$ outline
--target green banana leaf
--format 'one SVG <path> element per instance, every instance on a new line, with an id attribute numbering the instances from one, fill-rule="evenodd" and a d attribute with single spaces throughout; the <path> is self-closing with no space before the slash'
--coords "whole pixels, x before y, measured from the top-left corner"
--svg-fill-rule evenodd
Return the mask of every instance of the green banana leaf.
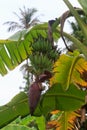
<path id="1" fill-rule="evenodd" d="M 86 92 L 80 90 L 76 88 L 76 86 L 72 84 L 70 85 L 68 90 L 66 91 L 63 90 L 61 84 L 54 84 L 42 97 L 40 102 L 34 113 L 35 116 L 40 116 L 40 114 L 42 114 L 46 116 L 48 115 L 48 113 L 54 110 L 69 111 L 73 111 L 79 109 L 85 102 L 85 98 Z"/>
<path id="2" fill-rule="evenodd" d="M 39 117 L 36 117 L 28 115 L 29 116 L 24 117 L 23 119 L 20 117 L 19 117 L 14 121 L 9 124 L 0 130 L 16 130 L 16 129 L 20 130 L 18 129 L 23 130 L 23 129 L 26 130 L 36 130 L 36 128 L 33 126 L 37 126 L 39 128 L 37 129 L 43 130 L 45 130 L 45 120 L 43 116 Z"/>
<path id="3" fill-rule="evenodd" d="M 29 114 L 29 113 L 28 98 L 26 94 L 23 92 L 21 92 L 15 96 L 9 103 L 3 106 L 0 106 L 0 128 L 6 125 L 13 120 L 19 116 L 23 117 Z"/>
<path id="4" fill-rule="evenodd" d="M 87 0 L 78 0 L 78 1 L 82 7 L 86 15 L 87 15 Z"/>
<path id="5" fill-rule="evenodd" d="M 0 130 L 32 130 L 32 128 L 30 128 L 27 126 L 20 125 L 16 124 L 13 124 L 9 125 L 2 129 Z M 33 130 L 35 130 L 34 128 Z"/>
<path id="6" fill-rule="evenodd" d="M 45 120 L 44 116 L 37 117 L 31 116 L 30 115 L 26 117 L 19 121 L 21 122 L 19 124 L 23 125 L 27 125 L 30 124 L 31 126 L 31 122 L 35 122 L 36 125 L 37 123 L 39 130 L 45 130 Z"/>
<path id="7" fill-rule="evenodd" d="M 26 30 L 16 32 L 16 33 L 9 37 L 8 39 L 12 41 L 18 41 L 20 38 L 20 40 L 24 38 L 24 37 L 28 31 L 25 29 Z"/>
<path id="8" fill-rule="evenodd" d="M 0 40 L 0 74 L 3 75 L 7 74 L 9 70 L 12 70 L 26 59 L 28 58 L 31 53 L 31 49 L 30 44 L 35 42 L 35 40 L 39 37 L 37 36 L 47 37 L 47 23 L 39 25 L 38 25 L 27 32 L 24 36 L 24 38 L 18 40 L 17 38 L 16 40 L 14 35 L 14 39 L 12 38 L 13 40 L 8 40 L 11 39 L 11 38 L 10 38 L 6 40 Z M 43 30 L 40 28 L 43 27 Z M 20 36 L 20 33 L 19 34 Z"/>

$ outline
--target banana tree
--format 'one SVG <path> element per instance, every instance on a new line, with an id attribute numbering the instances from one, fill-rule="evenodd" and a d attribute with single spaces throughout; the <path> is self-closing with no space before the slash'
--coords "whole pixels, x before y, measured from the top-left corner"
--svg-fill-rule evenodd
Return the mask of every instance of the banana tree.
<path id="1" fill-rule="evenodd" d="M 10 130 L 19 129 L 24 129 L 28 130 L 33 129 L 39 129 L 43 130 L 47 129 L 65 130 L 82 129 L 83 125 L 85 128 L 87 127 L 82 124 L 86 121 L 85 117 L 86 111 L 86 105 L 87 101 L 86 96 L 87 81 L 86 77 L 87 73 L 87 53 L 86 51 L 87 47 L 76 38 L 65 32 L 63 30 L 64 23 L 66 18 L 71 16 L 75 17 L 83 33 L 86 40 L 87 40 L 87 30 L 85 24 L 80 17 L 80 12 L 85 13 L 87 9 L 85 1 L 83 2 L 80 0 L 79 1 L 83 8 L 79 11 L 71 5 L 68 0 L 64 0 L 65 4 L 69 7 L 69 11 L 60 17 L 55 20 L 51 20 L 47 23 L 41 24 L 35 26 L 24 35 L 22 39 L 16 40 L 0 40 L 0 71 L 1 75 L 4 75 L 24 61 L 25 59 L 30 58 L 31 63 L 31 67 L 30 71 L 34 76 L 34 81 L 29 88 L 29 96 L 23 92 L 20 93 L 13 98 L 9 103 L 5 105 L 0 107 L 0 129 L 5 130 L 12 129 Z M 68 54 L 59 54 L 56 46 L 55 46 L 54 42 L 58 41 L 61 35 L 68 51 Z M 70 51 L 65 41 L 64 37 L 67 37 L 71 41 L 75 43 L 78 49 L 79 50 Z M 47 83 L 48 90 L 44 90 L 43 83 Z M 78 126 L 80 119 L 81 127 Z M 83 110 L 85 110 L 84 114 L 82 114 Z M 81 50 L 82 54 L 78 51 Z"/>

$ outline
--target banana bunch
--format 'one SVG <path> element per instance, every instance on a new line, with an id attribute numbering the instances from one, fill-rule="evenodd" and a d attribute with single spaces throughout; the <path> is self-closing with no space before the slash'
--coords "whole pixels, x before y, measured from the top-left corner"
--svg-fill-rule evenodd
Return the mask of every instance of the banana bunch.
<path id="1" fill-rule="evenodd" d="M 46 70 L 47 70 L 51 71 L 52 67 L 52 60 L 50 60 L 47 56 L 43 55 L 36 54 L 38 55 L 31 55 L 30 58 L 31 63 L 34 68 L 35 71 L 38 75 L 42 73 Z"/>
<path id="2" fill-rule="evenodd" d="M 50 50 L 52 49 L 51 43 L 49 46 L 49 42 L 48 42 L 44 40 L 40 39 L 38 40 L 33 44 L 32 43 L 32 48 L 34 52 L 45 53 Z"/>
<path id="3" fill-rule="evenodd" d="M 32 52 L 33 50 L 35 54 L 38 53 L 40 54 L 41 52 L 44 56 L 45 54 L 48 58 L 53 60 L 57 58 L 58 54 L 58 53 L 54 48 L 53 50 L 52 46 L 50 42 L 47 41 L 49 40 L 39 39 L 38 41 L 33 44 L 32 45 Z"/>
<path id="4" fill-rule="evenodd" d="M 41 37 L 42 38 L 37 39 L 36 42 L 31 45 L 32 49 L 32 54 L 30 56 L 31 65 L 33 66 L 35 71 L 39 74 L 43 73 L 46 69 L 47 70 L 51 71 L 52 69 L 53 62 L 57 59 L 58 55 L 58 53 L 55 47 L 55 50 L 52 46 L 52 45 L 48 40 Z"/>

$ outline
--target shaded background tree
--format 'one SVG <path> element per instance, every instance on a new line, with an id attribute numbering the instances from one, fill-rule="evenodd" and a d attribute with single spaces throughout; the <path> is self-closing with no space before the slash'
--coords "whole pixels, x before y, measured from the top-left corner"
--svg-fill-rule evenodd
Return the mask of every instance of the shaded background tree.
<path id="1" fill-rule="evenodd" d="M 74 18 L 72 22 L 72 20 L 68 20 L 68 24 L 70 25 L 72 31 L 71 34 L 73 36 L 79 40 L 86 46 L 87 46 L 87 43 L 83 33 L 80 26 Z M 81 14 L 80 16 L 82 20 L 86 25 L 87 23 L 87 16 L 85 14 Z M 76 47 L 76 46 L 73 42 L 72 44 L 71 42 L 70 47 L 72 50 L 78 49 L 78 47 Z M 70 42 L 67 38 L 67 42 L 70 43 Z M 82 53 L 82 52 L 81 51 L 81 53 Z"/>
<path id="2" fill-rule="evenodd" d="M 19 30 L 23 31 L 25 28 L 25 30 L 30 28 L 40 22 L 38 18 L 38 17 L 35 16 L 37 12 L 37 9 L 33 8 L 30 9 L 25 7 L 24 5 L 23 9 L 19 8 L 20 14 L 16 14 L 18 13 L 14 12 L 14 16 L 15 14 L 18 18 L 18 22 L 12 21 L 8 21 L 3 24 L 8 24 L 9 25 L 8 30 L 9 31 L 13 31 L 17 29 L 17 32 Z"/>

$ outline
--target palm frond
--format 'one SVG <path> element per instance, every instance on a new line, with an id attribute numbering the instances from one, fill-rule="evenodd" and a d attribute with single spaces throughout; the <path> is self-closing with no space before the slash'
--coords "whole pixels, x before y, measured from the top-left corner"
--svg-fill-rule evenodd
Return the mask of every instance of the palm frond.
<path id="1" fill-rule="evenodd" d="M 24 9 L 19 8 L 20 11 L 20 15 L 19 15 L 15 12 L 13 12 L 15 16 L 16 15 L 18 18 L 19 22 L 9 21 L 8 21 L 3 24 L 8 24 L 9 26 L 8 31 L 14 31 L 16 29 L 22 30 L 23 29 L 27 29 L 31 27 L 40 21 L 39 20 L 38 18 L 34 18 L 34 16 L 37 11 L 35 8 L 30 8 L 32 9 L 27 8 L 26 9 L 24 5 Z M 33 17 L 33 21 L 32 19 Z"/>
<path id="2" fill-rule="evenodd" d="M 8 21 L 3 24 L 8 24 L 9 25 L 8 30 L 8 32 L 13 31 L 17 29 L 20 29 L 18 30 L 23 29 L 23 26 L 17 22 L 9 21 Z"/>

